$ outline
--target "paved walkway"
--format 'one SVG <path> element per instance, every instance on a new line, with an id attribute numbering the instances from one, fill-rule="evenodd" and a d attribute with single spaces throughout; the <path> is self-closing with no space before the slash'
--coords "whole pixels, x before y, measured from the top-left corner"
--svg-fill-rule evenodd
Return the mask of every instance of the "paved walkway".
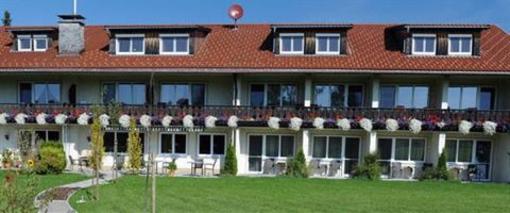
<path id="1" fill-rule="evenodd" d="M 75 212 L 68 202 L 68 200 L 55 200 L 51 202 L 50 202 L 46 208 L 40 208 L 39 211 L 41 213 L 70 213 Z M 58 188 L 75 188 L 80 189 L 87 188 L 93 185 L 93 180 L 95 179 L 90 179 L 82 181 L 55 187 Z M 110 182 L 110 181 L 114 179 L 113 175 L 111 171 L 100 172 L 103 176 L 100 179 L 100 184 L 106 184 Z M 121 176 L 120 172 L 119 171 L 117 178 Z M 91 175 L 90 172 L 85 172 L 87 175 L 87 173 Z"/>

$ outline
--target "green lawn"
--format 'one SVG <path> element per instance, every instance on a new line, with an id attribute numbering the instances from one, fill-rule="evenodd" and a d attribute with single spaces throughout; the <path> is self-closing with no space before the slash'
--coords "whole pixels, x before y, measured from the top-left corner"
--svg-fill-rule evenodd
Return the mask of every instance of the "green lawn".
<path id="1" fill-rule="evenodd" d="M 38 188 L 38 192 L 40 192 L 46 189 L 56 186 L 63 185 L 69 183 L 77 182 L 83 180 L 90 178 L 88 177 L 77 174 L 62 174 L 58 175 L 37 175 L 37 178 L 39 182 Z M 20 175 L 18 181 L 19 184 L 23 184 L 27 179 L 27 175 Z M 4 171 L 0 171 L 0 182 L 3 182 L 6 172 Z"/>
<path id="2" fill-rule="evenodd" d="M 349 180 L 300 179 L 282 178 L 243 178 L 239 177 L 229 178 L 202 179 L 196 178 L 172 178 L 163 177 L 158 178 L 157 191 L 158 212 L 507 212 L 510 207 L 510 184 L 468 184 L 440 182 L 393 182 L 385 181 L 373 182 Z M 121 177 L 117 183 L 101 186 L 101 200 L 79 204 L 75 203 L 86 191 L 80 191 L 71 198 L 71 205 L 80 212 L 142 212 L 145 206 L 144 201 L 145 196 L 145 178 L 137 176 Z"/>

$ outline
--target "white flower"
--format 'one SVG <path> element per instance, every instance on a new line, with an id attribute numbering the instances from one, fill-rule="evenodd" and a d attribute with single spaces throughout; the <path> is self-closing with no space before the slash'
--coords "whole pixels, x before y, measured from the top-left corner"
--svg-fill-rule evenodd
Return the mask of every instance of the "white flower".
<path id="1" fill-rule="evenodd" d="M 446 126 L 446 123 L 443 121 L 436 123 L 436 126 L 440 128 L 441 129 Z"/>
<path id="2" fill-rule="evenodd" d="M 292 117 L 290 120 L 289 128 L 292 130 L 297 131 L 299 131 L 302 125 L 303 121 L 301 118 L 297 117 Z"/>
<path id="3" fill-rule="evenodd" d="M 124 114 L 120 116 L 118 120 L 120 125 L 121 125 L 121 127 L 125 128 L 129 128 L 130 126 L 131 121 L 131 117 L 129 115 L 125 114 Z"/>
<path id="4" fill-rule="evenodd" d="M 205 127 L 208 128 L 212 128 L 216 127 L 216 122 L 218 119 L 214 116 L 210 115 L 206 117 L 205 120 Z"/>
<path id="5" fill-rule="evenodd" d="M 316 117 L 313 122 L 313 126 L 318 129 L 323 129 L 324 127 L 324 125 L 325 119 L 324 119 L 320 117 Z"/>
<path id="6" fill-rule="evenodd" d="M 55 116 L 55 123 L 59 125 L 63 125 L 65 124 L 68 117 L 67 115 L 61 113 Z"/>
<path id="7" fill-rule="evenodd" d="M 274 129 L 279 129 L 280 125 L 279 126 L 280 118 L 276 117 L 270 117 L 268 121 L 267 122 L 267 123 L 269 127 L 269 128 Z"/>
<path id="8" fill-rule="evenodd" d="M 465 120 L 462 120 L 460 123 L 458 128 L 460 133 L 464 134 L 465 135 L 470 133 L 470 129 L 473 127 L 473 123 Z"/>
<path id="9" fill-rule="evenodd" d="M 233 115 L 229 117 L 228 120 L 227 125 L 232 128 L 237 128 L 238 124 L 237 123 L 239 119 L 237 116 Z"/>
<path id="10" fill-rule="evenodd" d="M 7 123 L 7 118 L 10 116 L 6 113 L 1 113 L 0 116 L 0 125 L 8 124 Z"/>
<path id="11" fill-rule="evenodd" d="M 141 116 L 140 119 L 140 123 L 143 127 L 147 128 L 151 126 L 152 122 L 152 117 L 146 114 L 145 114 Z"/>
<path id="12" fill-rule="evenodd" d="M 183 120 L 183 126 L 186 128 L 192 128 L 194 127 L 193 116 L 191 115 L 186 115 L 185 117 L 184 115 L 182 122 Z"/>
<path id="13" fill-rule="evenodd" d="M 103 128 L 105 128 L 110 125 L 109 118 L 110 120 L 110 116 L 107 115 L 107 114 L 103 114 L 99 116 L 100 123 Z"/>
<path id="14" fill-rule="evenodd" d="M 409 123 L 409 128 L 412 133 L 417 134 L 421 132 L 422 128 L 422 121 L 415 119 L 411 119 Z"/>
<path id="15" fill-rule="evenodd" d="M 359 122 L 361 127 L 366 131 L 369 132 L 371 131 L 373 127 L 372 122 L 371 120 L 366 118 L 362 118 Z"/>
<path id="16" fill-rule="evenodd" d="M 349 119 L 344 118 L 342 119 L 337 119 L 336 125 L 341 129 L 344 131 L 347 131 L 351 129 L 351 123 Z"/>
<path id="17" fill-rule="evenodd" d="M 36 116 L 36 120 L 37 124 L 41 125 L 45 125 L 47 122 L 46 123 L 47 114 L 45 113 L 40 113 Z"/>
<path id="18" fill-rule="evenodd" d="M 84 113 L 80 114 L 80 115 L 77 120 L 77 123 L 80 125 L 88 125 L 88 120 L 89 122 L 90 117 L 87 113 Z"/>
<path id="19" fill-rule="evenodd" d="M 173 119 L 173 117 L 168 115 L 167 115 L 165 116 L 164 116 L 161 122 L 164 127 L 168 127 L 170 126 Z"/>
<path id="20" fill-rule="evenodd" d="M 387 118 L 385 123 L 386 125 L 386 129 L 389 131 L 393 132 L 398 130 L 399 129 L 399 125 L 397 120 L 391 118 Z"/>
<path id="21" fill-rule="evenodd" d="M 23 113 L 19 113 L 15 116 L 15 120 L 17 124 L 25 124 L 25 122 L 26 118 L 27 118 L 29 117 L 25 114 Z"/>
<path id="22" fill-rule="evenodd" d="M 496 133 L 496 129 L 498 124 L 494 122 L 490 121 L 485 121 L 483 124 L 484 133 L 491 136 L 495 134 Z"/>

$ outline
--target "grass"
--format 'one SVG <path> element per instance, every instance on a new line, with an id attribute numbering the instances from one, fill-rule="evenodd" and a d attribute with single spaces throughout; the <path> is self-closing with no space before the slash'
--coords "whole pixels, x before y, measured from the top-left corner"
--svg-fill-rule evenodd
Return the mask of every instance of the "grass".
<path id="1" fill-rule="evenodd" d="M 83 180 L 88 179 L 88 177 L 82 175 L 76 174 L 69 174 L 65 173 L 67 174 L 53 175 L 37 175 L 37 177 L 39 184 L 36 191 L 40 192 L 46 189 L 53 187 L 70 183 L 77 182 Z M 25 183 L 27 179 L 27 175 L 20 175 L 18 178 L 17 183 L 23 185 L 23 183 Z M 6 174 L 6 171 L 0 171 L 0 182 L 3 182 L 4 178 Z"/>
<path id="2" fill-rule="evenodd" d="M 507 212 L 510 201 L 510 185 L 502 184 L 466 184 L 447 182 L 400 182 L 380 181 L 374 182 L 350 180 L 301 179 L 283 178 L 245 178 L 239 177 L 206 179 L 194 178 L 174 178 L 160 177 L 157 181 L 157 212 Z M 105 185 L 100 187 L 100 201 L 90 201 L 84 204 L 75 203 L 82 195 L 86 196 L 86 190 L 80 191 L 71 198 L 71 205 L 79 212 L 144 212 L 145 204 L 145 198 L 151 196 L 145 192 L 145 178 L 138 176 L 123 177 L 113 184 Z"/>

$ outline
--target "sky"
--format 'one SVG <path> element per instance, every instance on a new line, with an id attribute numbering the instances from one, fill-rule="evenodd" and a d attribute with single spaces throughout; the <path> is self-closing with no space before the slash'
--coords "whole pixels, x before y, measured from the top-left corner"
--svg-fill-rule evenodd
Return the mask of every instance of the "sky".
<path id="1" fill-rule="evenodd" d="M 117 24 L 191 24 L 232 23 L 227 14 L 227 8 L 234 3 L 240 3 L 246 12 L 240 23 L 315 23 L 319 22 L 338 23 L 450 23 L 480 23 L 495 24 L 503 28 L 506 32 L 510 32 L 510 0 L 235 0 L 93 0 L 78 0 L 78 13 L 86 17 L 88 25 Z M 57 21 L 57 14 L 68 14 L 72 12 L 72 0 L 0 0 L 0 10 L 10 10 L 13 20 L 13 25 L 54 25 Z"/>

